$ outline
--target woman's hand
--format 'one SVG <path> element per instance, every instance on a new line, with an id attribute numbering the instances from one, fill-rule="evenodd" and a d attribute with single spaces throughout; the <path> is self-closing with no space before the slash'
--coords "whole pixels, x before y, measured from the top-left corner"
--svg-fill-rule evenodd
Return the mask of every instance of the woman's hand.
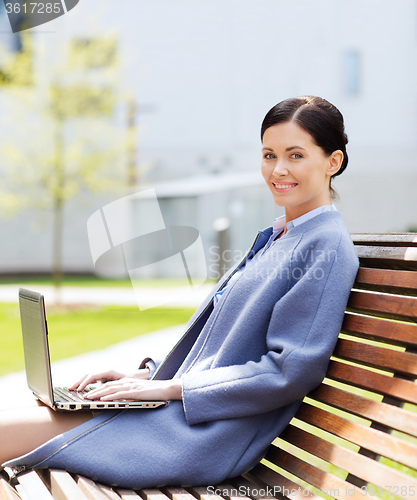
<path id="1" fill-rule="evenodd" d="M 85 395 L 86 399 L 107 401 L 126 400 L 144 400 L 155 401 L 182 400 L 182 388 L 180 380 L 176 379 L 166 380 L 146 380 L 135 377 L 125 377 L 112 382 L 108 382 L 97 388 L 89 392 Z"/>
<path id="2" fill-rule="evenodd" d="M 115 381 L 124 378 L 129 377 L 126 374 L 112 370 L 106 370 L 108 371 L 87 374 L 80 379 L 67 389 L 72 390 L 83 391 L 87 385 L 101 381 Z M 137 379 L 148 380 L 150 377 L 150 372 L 149 368 L 139 369 L 134 375 L 129 376 L 132 378 Z"/>

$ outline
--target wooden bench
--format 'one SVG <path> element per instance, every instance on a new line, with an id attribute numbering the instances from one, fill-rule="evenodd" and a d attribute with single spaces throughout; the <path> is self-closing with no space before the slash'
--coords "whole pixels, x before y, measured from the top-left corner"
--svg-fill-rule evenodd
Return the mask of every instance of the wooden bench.
<path id="1" fill-rule="evenodd" d="M 190 500 L 219 500 L 219 496 L 229 500 L 239 500 L 288 497 L 292 500 L 311 499 L 320 496 L 347 500 L 379 497 L 417 500 L 417 354 L 417 234 L 356 234 L 353 238 L 361 264 L 348 304 L 341 333 L 324 382 L 307 396 L 296 416 L 284 432 L 271 446 L 264 460 L 243 477 L 236 478 L 223 485 L 212 485 L 207 487 L 147 489 L 136 491 L 99 485 L 86 478 L 55 470 L 32 471 L 19 476 L 13 486 L 8 484 L 5 472 L 0 482 L 0 499 L 99 499 Z"/>

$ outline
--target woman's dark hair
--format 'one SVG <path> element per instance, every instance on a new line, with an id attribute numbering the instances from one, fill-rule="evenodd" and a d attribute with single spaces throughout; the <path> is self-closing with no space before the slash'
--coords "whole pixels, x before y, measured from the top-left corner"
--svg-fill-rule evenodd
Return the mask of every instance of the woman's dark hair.
<path id="1" fill-rule="evenodd" d="M 348 156 L 346 150 L 346 146 L 348 139 L 345 132 L 343 116 L 337 108 L 329 102 L 319 97 L 313 96 L 299 96 L 301 97 L 289 98 L 279 103 L 270 110 L 266 115 L 262 123 L 261 130 L 261 141 L 265 132 L 270 126 L 293 121 L 312 136 L 316 145 L 322 148 L 325 154 L 329 157 L 335 150 L 342 150 L 344 157 L 341 167 L 338 172 L 333 175 L 332 178 L 339 175 L 346 169 L 348 162 Z M 337 196 L 333 188 L 330 187 L 332 194 Z"/>

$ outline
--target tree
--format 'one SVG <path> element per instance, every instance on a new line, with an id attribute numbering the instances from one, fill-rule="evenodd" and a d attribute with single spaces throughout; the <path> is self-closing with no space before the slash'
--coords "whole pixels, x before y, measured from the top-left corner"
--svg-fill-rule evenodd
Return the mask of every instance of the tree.
<path id="1" fill-rule="evenodd" d="M 120 92 L 118 88 L 118 63 L 116 38 L 112 37 L 90 40 L 73 40 L 63 45 L 60 60 L 52 60 L 47 54 L 33 50 L 30 39 L 27 35 L 23 40 L 21 51 L 14 55 L 3 55 L 3 68 L 0 74 L 0 98 L 8 111 L 0 120 L 4 133 L 0 133 L 0 150 L 3 174 L 0 178 L 0 204 L 5 212 L 34 206 L 53 209 L 53 281 L 57 290 L 62 283 L 62 246 L 65 204 L 83 191 L 109 191 L 120 190 L 124 185 L 120 169 L 126 162 L 126 150 L 129 132 L 116 120 L 122 110 Z"/>

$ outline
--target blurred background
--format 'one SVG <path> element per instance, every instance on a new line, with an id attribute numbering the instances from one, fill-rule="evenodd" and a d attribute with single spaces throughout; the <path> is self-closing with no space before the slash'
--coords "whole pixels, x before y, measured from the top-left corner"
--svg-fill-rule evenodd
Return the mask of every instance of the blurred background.
<path id="1" fill-rule="evenodd" d="M 61 246 L 63 270 L 70 273 L 94 273 L 94 268 L 88 245 L 86 222 L 93 211 L 124 193 L 134 193 L 149 185 L 155 188 L 166 225 L 191 225 L 201 232 L 210 276 L 216 278 L 218 270 L 209 248 L 218 245 L 219 232 L 226 231 L 226 244 L 235 255 L 249 246 L 257 230 L 270 225 L 273 218 L 282 213 L 273 203 L 260 173 L 260 124 L 267 111 L 280 100 L 300 94 L 319 94 L 334 103 L 344 114 L 349 141 L 349 168 L 334 184 L 341 198 L 337 204 L 351 233 L 417 230 L 417 142 L 417 8 L 415 0 L 390 1 L 276 0 L 186 0 L 149 2 L 145 0 L 82 0 L 70 13 L 41 26 L 12 35 L 3 4 L 0 16 L 0 40 L 2 44 L 0 102 L 0 142 L 1 216 L 0 274 L 51 272 L 53 265 L 54 235 L 62 225 L 62 243 L 55 241 L 55 250 Z"/>
<path id="2" fill-rule="evenodd" d="M 305 94 L 321 95 L 337 106 L 344 115 L 348 137 L 349 167 L 334 185 L 341 198 L 336 204 L 351 232 L 400 232 L 417 230 L 417 4 L 415 0 L 314 0 L 175 0 L 122 0 L 82 0 L 67 14 L 39 27 L 12 34 L 4 5 L 0 3 L 0 277 L 3 284 L 39 282 L 53 274 L 56 285 L 75 275 L 85 282 L 94 278 L 95 271 L 89 248 L 86 225 L 91 214 L 113 200 L 152 187 L 156 192 L 166 226 L 192 226 L 199 230 L 204 247 L 208 277 L 215 281 L 249 247 L 256 233 L 284 211 L 274 204 L 260 172 L 260 124 L 268 109 L 287 97 Z M 132 215 L 147 212 L 132 196 Z M 176 279 L 176 274 L 146 278 Z"/>

